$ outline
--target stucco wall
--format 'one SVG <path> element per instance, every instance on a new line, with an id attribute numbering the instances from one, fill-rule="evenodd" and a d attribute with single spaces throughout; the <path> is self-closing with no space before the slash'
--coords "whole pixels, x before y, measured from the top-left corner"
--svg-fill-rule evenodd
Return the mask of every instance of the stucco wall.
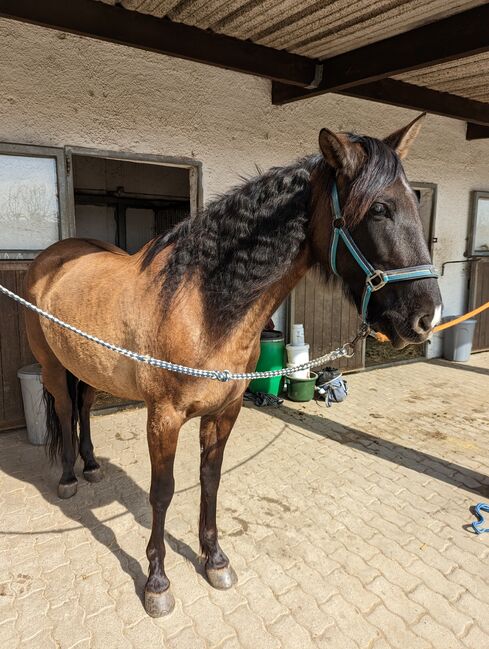
<path id="1" fill-rule="evenodd" d="M 7 21 L 0 19 L 0 140 L 57 146 L 72 145 L 169 155 L 193 156 L 203 162 L 204 196 L 208 197 L 239 181 L 239 175 L 254 174 L 255 165 L 265 168 L 315 150 L 318 131 L 322 126 L 383 136 L 413 118 L 414 112 L 334 95 L 330 95 L 282 107 L 271 106 L 269 81 L 162 56 Z M 465 123 L 429 115 L 422 132 L 406 164 L 408 176 L 412 180 L 436 183 L 438 187 L 435 263 L 462 258 L 466 245 L 470 189 L 489 189 L 489 141 L 465 142 Z M 464 264 L 449 266 L 441 281 L 446 313 L 461 312 L 466 306 L 467 275 Z"/>

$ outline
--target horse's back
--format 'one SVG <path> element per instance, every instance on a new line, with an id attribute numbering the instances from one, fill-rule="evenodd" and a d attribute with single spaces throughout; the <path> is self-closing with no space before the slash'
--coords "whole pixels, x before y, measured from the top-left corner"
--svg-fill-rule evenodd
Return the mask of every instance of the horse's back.
<path id="1" fill-rule="evenodd" d="M 106 242 L 93 239 L 75 238 L 67 238 L 53 244 L 41 252 L 29 267 L 34 270 L 41 265 L 44 267 L 51 266 L 59 268 L 60 264 L 73 260 L 80 259 L 92 254 L 103 253 L 108 253 L 119 256 L 128 257 L 128 253 L 113 244 Z"/>
<path id="2" fill-rule="evenodd" d="M 100 269 L 110 270 L 110 267 L 119 261 L 130 259 L 130 255 L 126 252 L 114 245 L 106 242 L 90 239 L 68 238 L 55 243 L 41 252 L 30 266 L 26 278 L 26 290 L 28 294 L 38 296 L 67 274 L 75 273 L 78 277 L 95 272 Z"/>

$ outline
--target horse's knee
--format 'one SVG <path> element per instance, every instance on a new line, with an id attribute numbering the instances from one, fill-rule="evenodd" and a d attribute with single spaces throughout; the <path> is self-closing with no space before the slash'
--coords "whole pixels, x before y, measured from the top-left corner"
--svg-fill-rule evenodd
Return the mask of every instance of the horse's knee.
<path id="1" fill-rule="evenodd" d="M 161 513 L 165 513 L 171 503 L 174 493 L 175 482 L 173 478 L 163 481 L 155 486 L 151 485 L 149 501 L 154 511 Z"/>

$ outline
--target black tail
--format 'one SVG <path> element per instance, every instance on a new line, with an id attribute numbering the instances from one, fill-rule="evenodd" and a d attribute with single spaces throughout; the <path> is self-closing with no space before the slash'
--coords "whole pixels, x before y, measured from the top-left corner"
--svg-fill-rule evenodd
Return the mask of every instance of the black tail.
<path id="1" fill-rule="evenodd" d="M 55 401 L 53 396 L 45 387 L 43 390 L 43 396 L 46 409 L 46 417 L 47 439 L 46 452 L 53 463 L 61 454 L 63 446 L 61 425 L 55 409 Z M 77 399 L 78 379 L 66 369 L 67 386 L 72 405 L 72 416 L 71 421 L 73 445 L 75 450 L 76 455 L 78 451 L 78 434 L 77 430 L 78 416 Z"/>

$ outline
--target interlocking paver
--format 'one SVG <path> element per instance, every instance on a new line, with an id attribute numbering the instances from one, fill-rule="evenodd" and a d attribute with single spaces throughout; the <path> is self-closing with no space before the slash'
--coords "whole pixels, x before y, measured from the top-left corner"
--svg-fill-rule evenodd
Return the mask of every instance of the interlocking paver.
<path id="1" fill-rule="evenodd" d="M 425 584 L 421 584 L 415 591 L 409 595 L 409 598 L 418 603 L 429 611 L 431 617 L 441 624 L 449 628 L 458 637 L 464 635 L 473 621 L 470 617 L 458 610 L 442 596 L 437 593 L 430 590 Z"/>
<path id="2" fill-rule="evenodd" d="M 299 623 L 302 628 L 307 630 L 312 639 L 314 639 L 322 635 L 328 627 L 334 624 L 334 619 L 319 608 L 313 596 L 299 588 L 291 590 L 279 597 L 280 602 L 289 609 L 292 614 L 294 620 Z M 281 624 L 279 628 L 283 629 L 287 628 L 287 624 Z"/>
<path id="3" fill-rule="evenodd" d="M 258 616 L 251 611 L 252 610 L 246 604 L 239 606 L 225 617 L 226 621 L 235 628 L 240 644 L 243 649 L 255 649 L 259 647 L 264 649 L 268 649 L 280 647 L 280 642 L 265 626 Z"/>
<path id="4" fill-rule="evenodd" d="M 257 577 L 247 581 L 244 585 L 238 584 L 237 588 L 241 594 L 245 597 L 251 609 L 262 617 L 265 626 L 270 626 L 277 618 L 289 613 L 288 608 L 282 603 L 283 599 L 281 596 L 277 598 L 270 587 Z M 288 596 L 296 591 L 292 590 L 285 594 Z"/>
<path id="5" fill-rule="evenodd" d="M 413 628 L 414 632 L 429 642 L 434 649 L 460 649 L 461 641 L 453 634 L 451 630 L 444 625 L 437 622 L 431 617 L 427 615 L 420 620 Z"/>
<path id="6" fill-rule="evenodd" d="M 407 625 L 411 625 L 417 621 L 425 611 L 423 607 L 409 599 L 400 587 L 391 583 L 381 575 L 366 587 L 376 594 L 383 602 L 386 607 L 393 613 L 402 618 Z"/>
<path id="7" fill-rule="evenodd" d="M 428 586 L 431 591 L 440 594 L 450 602 L 458 598 L 464 590 L 464 587 L 456 583 L 453 571 L 448 577 L 425 561 L 417 560 L 409 566 L 409 572 L 416 576 Z"/>
<path id="8" fill-rule="evenodd" d="M 314 642 L 307 630 L 300 624 L 300 620 L 296 620 L 292 615 L 287 615 L 282 617 L 271 625 L 269 629 L 272 634 L 280 641 L 280 646 L 289 649 L 294 649 L 298 647 L 305 649 L 309 649 L 310 647 L 314 647 Z"/>
<path id="9" fill-rule="evenodd" d="M 374 625 L 379 628 L 388 639 L 392 649 L 426 649 L 430 649 L 428 642 L 415 634 L 413 631 L 406 626 L 401 618 L 390 611 L 381 603 L 368 617 L 369 621 Z"/>
<path id="10" fill-rule="evenodd" d="M 482 649 L 488 642 L 488 634 L 480 629 L 481 628 L 474 624 L 467 634 L 462 640 L 464 646 L 470 649 Z"/>
<path id="11" fill-rule="evenodd" d="M 479 589 L 473 593 L 466 591 L 454 605 L 457 609 L 465 614 L 465 617 L 468 617 L 475 622 L 487 633 L 489 639 L 489 601 L 483 601 L 481 597 L 481 591 Z"/>
<path id="12" fill-rule="evenodd" d="M 199 466 L 198 421 L 191 421 L 182 430 L 175 468 L 176 493 L 167 516 L 167 571 L 177 603 L 170 618 L 154 620 L 146 615 L 141 601 L 147 570 L 145 551 L 151 527 L 151 510 L 148 501 L 149 469 L 143 408 L 93 418 L 94 444 L 105 473 L 104 481 L 93 486 L 84 482 L 78 461 L 79 492 L 72 500 L 60 501 L 56 494 L 59 466 L 50 467 L 41 448 L 27 445 L 23 430 L 0 434 L 0 647 L 43 649 L 141 649 L 159 646 L 180 649 L 289 649 L 476 649 L 489 648 L 489 549 L 484 535 L 477 537 L 463 527 L 472 521 L 469 507 L 489 494 L 489 353 L 473 355 L 468 365 L 419 363 L 348 376 L 350 395 L 345 403 L 326 410 L 321 404 L 285 404 L 278 410 L 243 408 L 225 454 L 218 517 L 222 545 L 238 573 L 239 583 L 229 591 L 214 591 L 204 579 L 198 553 Z"/>

